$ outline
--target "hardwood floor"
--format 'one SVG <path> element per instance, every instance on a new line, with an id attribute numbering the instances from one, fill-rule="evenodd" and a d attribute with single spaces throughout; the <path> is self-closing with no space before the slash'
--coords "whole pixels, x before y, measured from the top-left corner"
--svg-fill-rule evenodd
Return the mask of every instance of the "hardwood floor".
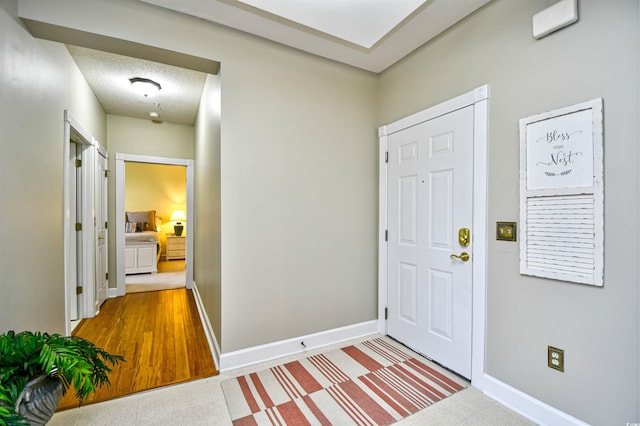
<path id="1" fill-rule="evenodd" d="M 87 339 L 111 353 L 123 355 L 127 361 L 116 366 L 110 376 L 111 386 L 100 389 L 92 396 L 86 400 L 84 404 L 99 402 L 158 387 L 211 376 L 218 374 L 215 368 L 193 295 L 191 290 L 183 289 L 128 294 L 122 297 L 107 300 L 103 305 L 100 313 L 97 317 L 83 320 L 73 334 Z M 78 403 L 74 396 L 74 392 L 71 388 L 59 403 L 58 410 L 77 407 Z"/>

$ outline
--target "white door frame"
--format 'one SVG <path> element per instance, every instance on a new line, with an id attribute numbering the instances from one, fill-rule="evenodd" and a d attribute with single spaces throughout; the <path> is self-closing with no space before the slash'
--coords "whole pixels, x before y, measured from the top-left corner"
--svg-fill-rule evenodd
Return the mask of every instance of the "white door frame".
<path id="1" fill-rule="evenodd" d="M 95 211 L 94 217 L 100 216 L 108 225 L 94 223 L 95 268 L 96 272 L 94 291 L 90 300 L 91 304 L 91 308 L 97 315 L 99 311 L 101 304 L 97 304 L 99 300 L 98 287 L 102 279 L 106 287 L 106 291 L 108 295 L 108 253 L 109 249 L 108 226 L 109 219 L 108 216 L 108 186 L 105 182 L 108 178 L 108 152 L 98 141 L 94 139 L 95 152 L 94 159 L 94 166 L 95 190 L 94 195 L 95 201 L 94 205 Z M 98 245 L 100 236 L 98 230 L 103 226 L 108 227 L 104 230 L 104 264 L 105 270 L 101 271 L 107 275 L 99 276 L 97 274 L 98 266 L 98 262 L 103 262 L 99 257 Z M 105 161 L 107 165 L 104 170 L 104 176 L 99 166 L 101 161 Z M 100 194 L 103 199 L 98 201 L 97 194 Z M 99 208 L 106 209 L 98 215 Z"/>
<path id="2" fill-rule="evenodd" d="M 187 221 L 190 230 L 186 234 L 185 258 L 186 262 L 186 289 L 193 289 L 193 238 L 195 234 L 194 205 L 193 199 L 194 195 L 194 159 L 183 159 L 116 153 L 115 156 L 116 168 L 115 172 L 116 176 L 116 218 L 124 218 L 125 214 L 125 162 L 133 162 L 168 165 L 186 166 L 186 207 Z M 123 296 L 126 294 L 125 255 L 125 224 L 123 220 L 115 219 L 116 243 L 116 288 L 109 288 L 109 297 Z"/>
<path id="3" fill-rule="evenodd" d="M 82 293 L 79 298 L 79 318 L 94 318 L 100 311 L 96 308 L 97 288 L 96 265 L 97 242 L 96 223 L 96 192 L 95 188 L 97 168 L 96 163 L 99 152 L 106 156 L 107 152 L 96 138 L 92 136 L 87 147 L 82 153 L 81 158 L 82 162 L 81 173 L 83 183 L 82 192 L 82 222 L 83 226 L 82 233 L 82 252 L 80 256 L 82 263 Z M 108 242 L 105 243 L 108 251 Z"/>
<path id="4" fill-rule="evenodd" d="M 65 334 L 71 335 L 71 323 L 72 303 L 77 304 L 77 318 L 93 317 L 94 313 L 89 309 L 95 283 L 94 274 L 93 254 L 94 250 L 93 216 L 94 210 L 93 195 L 93 156 L 97 141 L 67 109 L 64 113 L 63 166 L 63 249 L 65 308 Z M 71 166 L 69 161 L 71 140 L 84 147 L 81 156 L 83 165 L 79 174 L 81 181 L 81 216 L 75 219 L 84 226 L 74 257 L 71 250 L 72 234 L 75 239 L 75 224 L 71 224 L 71 208 L 76 206 L 76 202 L 70 196 L 71 173 L 76 173 L 75 167 Z M 81 258 L 81 272 L 80 283 L 77 282 L 77 260 Z M 81 285 L 83 289 L 82 297 L 78 297 L 76 290 L 76 285 Z"/>
<path id="5" fill-rule="evenodd" d="M 387 244 L 385 235 L 388 228 L 387 221 L 387 138 L 390 134 L 468 106 L 473 105 L 474 109 L 473 206 L 473 222 L 472 226 L 474 243 L 472 309 L 472 366 L 471 381 L 473 386 L 479 389 L 483 388 L 485 346 L 486 308 L 486 259 L 488 227 L 487 206 L 488 187 L 487 170 L 488 126 L 488 110 L 489 88 L 487 84 L 459 96 L 379 128 L 379 233 L 378 304 L 378 332 L 387 335 L 387 324 L 385 312 L 387 305 L 387 291 L 388 287 L 387 276 Z"/>

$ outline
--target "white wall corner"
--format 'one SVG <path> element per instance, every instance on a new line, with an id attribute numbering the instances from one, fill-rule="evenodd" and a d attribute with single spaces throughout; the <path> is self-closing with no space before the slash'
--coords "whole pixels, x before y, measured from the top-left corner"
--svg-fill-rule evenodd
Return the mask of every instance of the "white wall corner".
<path id="1" fill-rule="evenodd" d="M 195 301 L 205 333 L 216 369 L 220 372 L 220 348 L 211 323 L 205 309 L 195 281 L 192 281 L 193 286 L 192 288 Z"/>
<path id="2" fill-rule="evenodd" d="M 375 334 L 377 333 L 377 320 L 372 320 L 361 323 L 293 338 L 222 354 L 220 356 L 220 371 L 222 372 L 300 353 L 353 339 Z M 304 346 L 300 343 L 304 341 Z"/>
<path id="3" fill-rule="evenodd" d="M 588 424 L 545 403 L 521 391 L 510 386 L 491 376 L 485 374 L 483 380 L 483 387 L 482 391 L 488 396 L 492 398 L 514 411 L 534 422 L 541 425 L 568 426 L 588 426 Z"/>

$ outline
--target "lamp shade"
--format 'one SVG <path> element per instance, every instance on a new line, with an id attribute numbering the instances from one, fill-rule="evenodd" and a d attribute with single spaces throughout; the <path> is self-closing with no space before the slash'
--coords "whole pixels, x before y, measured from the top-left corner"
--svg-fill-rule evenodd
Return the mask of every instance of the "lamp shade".
<path id="1" fill-rule="evenodd" d="M 187 220 L 186 219 L 185 212 L 182 210 L 175 210 L 171 216 L 170 221 L 178 221 L 178 222 Z"/>

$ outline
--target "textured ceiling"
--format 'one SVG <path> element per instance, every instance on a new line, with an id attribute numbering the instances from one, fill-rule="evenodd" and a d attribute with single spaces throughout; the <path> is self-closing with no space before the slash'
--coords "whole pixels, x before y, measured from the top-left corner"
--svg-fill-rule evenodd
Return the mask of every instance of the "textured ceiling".
<path id="1" fill-rule="evenodd" d="M 149 111 L 156 111 L 161 115 L 158 120 L 189 125 L 194 124 L 207 74 L 201 72 L 145 60 L 80 47 L 67 45 L 68 50 L 107 114 L 121 115 L 150 120 Z M 129 79 L 134 77 L 148 78 L 157 82 L 163 87 L 157 94 L 146 97 L 133 90 Z"/>

